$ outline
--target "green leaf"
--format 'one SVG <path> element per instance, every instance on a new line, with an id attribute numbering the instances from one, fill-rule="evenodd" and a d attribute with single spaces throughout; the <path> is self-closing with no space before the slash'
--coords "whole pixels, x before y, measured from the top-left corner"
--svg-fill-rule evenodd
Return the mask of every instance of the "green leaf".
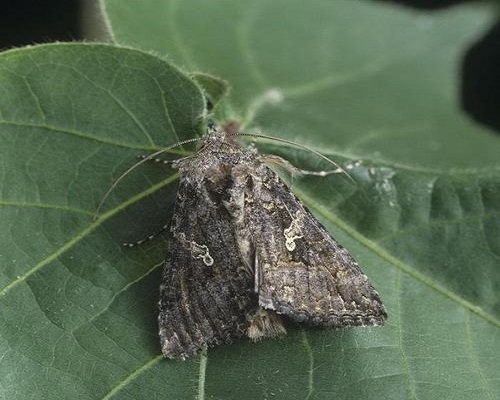
<path id="1" fill-rule="evenodd" d="M 198 84 L 203 88 L 205 96 L 211 108 L 215 108 L 219 103 L 222 100 L 229 94 L 230 88 L 228 82 L 221 79 L 213 76 L 209 74 L 201 73 L 193 73 L 192 75 Z"/>
<path id="2" fill-rule="evenodd" d="M 105 212 L 94 222 L 92 218 L 99 201 L 116 176 L 136 161 L 135 156 L 146 150 L 157 149 L 181 138 L 199 134 L 204 112 L 204 100 L 198 87 L 187 75 L 162 60 L 141 51 L 102 45 L 82 44 L 55 44 L 6 52 L 0 56 L 1 172 L 2 180 L 1 216 L 0 341 L 2 360 L 0 364 L 0 398 L 83 399 L 105 398 L 131 371 L 145 369 L 144 379 L 153 372 L 144 367 L 158 352 L 156 334 L 155 307 L 161 262 L 165 249 L 161 240 L 145 250 L 124 251 L 121 243 L 141 234 L 141 223 L 150 234 L 152 219 L 164 216 L 163 225 L 168 217 L 160 208 L 170 208 L 175 176 L 172 171 L 149 167 L 127 177 L 127 184 L 119 187 L 115 197 L 105 204 Z M 159 211 L 156 216 L 133 218 L 126 207 L 161 187 L 167 187 L 160 196 L 149 199 L 149 209 Z M 178 391 L 168 389 L 177 398 L 182 398 L 191 382 L 194 365 L 169 366 L 182 375 L 177 377 Z"/>
<path id="3" fill-rule="evenodd" d="M 10 51 L 0 55 L 1 214 L 0 247 L 0 398 L 159 399 L 329 399 L 334 398 L 365 399 L 494 399 L 500 391 L 498 352 L 500 348 L 500 158 L 500 142 L 491 133 L 471 122 L 458 106 L 458 73 L 465 50 L 493 22 L 487 9 L 477 5 L 458 7 L 436 13 L 417 12 L 387 3 L 364 1 L 289 1 L 146 1 L 117 0 L 104 2 L 115 40 L 144 51 L 90 44 L 58 44 Z M 355 184 L 340 175 L 292 180 L 293 190 L 355 256 L 380 293 L 390 314 L 386 327 L 335 330 L 292 327 L 287 338 L 252 344 L 242 340 L 231 346 L 213 349 L 205 356 L 183 362 L 162 360 L 156 334 L 156 304 L 164 246 L 162 240 L 126 250 L 121 245 L 157 230 L 167 221 L 174 191 L 175 172 L 147 164 L 128 175 L 108 199 L 98 220 L 91 220 L 96 206 L 113 181 L 135 162 L 135 154 L 156 149 L 202 132 L 205 101 L 197 83 L 178 69 L 143 50 L 166 56 L 189 72 L 201 71 L 229 82 L 232 94 L 219 103 L 228 122 L 236 121 L 249 132 L 256 130 L 307 144 L 348 167 Z M 263 151 L 278 153 L 306 169 L 330 168 L 315 156 L 283 145 L 263 143 Z"/>

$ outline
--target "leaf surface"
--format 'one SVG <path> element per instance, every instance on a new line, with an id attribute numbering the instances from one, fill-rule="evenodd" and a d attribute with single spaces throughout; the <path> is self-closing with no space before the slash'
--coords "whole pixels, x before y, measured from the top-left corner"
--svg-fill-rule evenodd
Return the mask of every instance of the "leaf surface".
<path id="1" fill-rule="evenodd" d="M 189 72 L 201 72 L 214 79 L 197 82 L 162 59 L 137 50 L 90 44 L 58 44 L 10 51 L 0 55 L 1 196 L 0 277 L 0 394 L 6 398 L 153 399 L 328 399 L 335 398 L 372 399 L 495 399 L 500 391 L 498 353 L 500 349 L 500 142 L 490 132 L 470 121 L 460 108 L 458 73 L 466 49 L 493 22 L 487 8 L 475 5 L 458 7 L 430 14 L 376 1 L 310 1 L 307 6 L 298 1 L 155 1 L 109 0 L 103 3 L 116 41 L 164 56 Z M 358 260 L 384 300 L 390 316 L 384 328 L 329 330 L 292 327 L 287 338 L 252 344 L 244 340 L 183 363 L 161 359 L 156 332 L 156 303 L 165 244 L 161 240 L 127 250 L 120 245 L 156 231 L 168 220 L 175 188 L 176 172 L 147 164 L 127 176 L 108 199 L 98 220 L 92 221 L 93 211 L 112 182 L 135 161 L 135 154 L 151 151 L 200 133 L 205 104 L 199 84 L 219 101 L 225 80 L 231 85 L 230 95 L 220 101 L 217 116 L 240 123 L 246 132 L 259 131 L 310 146 L 346 166 L 354 182 L 339 174 L 290 180 L 294 191 Z M 264 142 L 261 151 L 280 154 L 296 165 L 315 170 L 330 167 L 315 156 L 286 145 Z"/>

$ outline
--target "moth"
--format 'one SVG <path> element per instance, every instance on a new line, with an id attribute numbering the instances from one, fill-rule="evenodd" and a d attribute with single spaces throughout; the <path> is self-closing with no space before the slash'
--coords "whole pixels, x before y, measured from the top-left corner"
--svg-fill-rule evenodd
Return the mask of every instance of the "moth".
<path id="1" fill-rule="evenodd" d="M 291 191 L 272 169 L 267 166 L 254 148 L 245 148 L 230 139 L 234 137 L 211 125 L 201 148 L 195 155 L 176 161 L 174 166 L 179 169 L 180 179 L 171 226 L 171 237 L 160 289 L 159 312 L 159 334 L 163 356 L 183 359 L 209 347 L 231 343 L 234 339 L 246 336 L 253 340 L 285 334 L 284 317 L 305 324 L 328 327 L 383 325 L 387 313 L 380 297 L 347 250 L 340 245 Z"/>

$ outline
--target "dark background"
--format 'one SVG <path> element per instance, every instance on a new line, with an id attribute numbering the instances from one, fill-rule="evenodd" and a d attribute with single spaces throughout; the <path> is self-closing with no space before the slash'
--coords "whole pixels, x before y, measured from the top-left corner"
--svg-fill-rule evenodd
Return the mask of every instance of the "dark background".
<path id="1" fill-rule="evenodd" d="M 76 41 L 84 39 L 83 25 L 83 4 L 92 0 L 1 0 L 0 5 L 0 50 L 37 43 L 43 43 L 57 41 Z M 500 133 L 500 23 L 498 23 L 468 50 L 463 59 L 461 79 L 461 103 L 464 110 L 474 119 Z M 467 2 L 467 0 L 381 0 L 404 6 L 436 12 L 444 8 Z"/>

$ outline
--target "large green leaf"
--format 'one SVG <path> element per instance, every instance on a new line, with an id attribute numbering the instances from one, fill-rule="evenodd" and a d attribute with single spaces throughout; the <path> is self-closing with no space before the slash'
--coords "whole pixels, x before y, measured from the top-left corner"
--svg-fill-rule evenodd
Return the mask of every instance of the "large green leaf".
<path id="1" fill-rule="evenodd" d="M 292 327 L 287 338 L 251 344 L 246 341 L 208 351 L 208 355 L 183 362 L 162 360 L 156 336 L 156 304 L 164 244 L 160 241 L 125 250 L 120 243 L 143 237 L 168 221 L 176 174 L 148 164 L 128 176 L 111 196 L 98 220 L 91 220 L 95 207 L 114 179 L 134 162 L 134 155 L 201 133 L 204 102 L 198 84 L 163 60 L 140 51 L 100 45 L 58 44 L 10 51 L 0 55 L 1 214 L 0 247 L 0 398 L 157 399 L 246 399 L 415 398 L 494 399 L 500 393 L 498 353 L 500 349 L 500 141 L 468 120 L 457 105 L 458 72 L 464 51 L 490 24 L 489 10 L 474 5 L 431 14 L 419 13 L 385 3 L 362 1 L 214 1 L 117 0 L 104 2 L 114 37 L 119 42 L 163 55 L 186 69 L 220 77 L 232 86 L 231 96 L 220 103 L 216 115 L 235 120 L 251 132 L 256 129 L 308 145 L 353 168 L 349 170 L 356 184 L 339 175 L 293 180 L 294 191 L 357 258 L 385 301 L 390 316 L 385 327 L 333 330 Z M 263 149 L 284 155 L 292 162 L 310 169 L 326 167 L 314 156 L 285 146 L 267 145 Z"/>

